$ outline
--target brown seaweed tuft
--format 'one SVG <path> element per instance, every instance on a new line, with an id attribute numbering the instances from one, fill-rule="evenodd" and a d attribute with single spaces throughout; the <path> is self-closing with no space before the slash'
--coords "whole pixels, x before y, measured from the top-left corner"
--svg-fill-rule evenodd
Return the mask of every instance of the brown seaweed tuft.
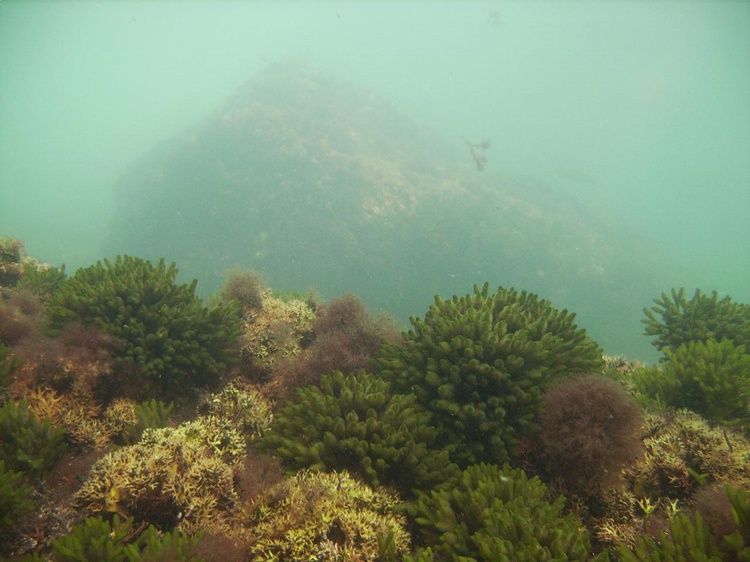
<path id="1" fill-rule="evenodd" d="M 545 394 L 545 408 L 541 417 L 542 433 L 542 456 L 546 459 L 547 469 L 556 476 L 578 488 L 593 489 L 598 485 L 612 485 L 618 481 L 621 469 L 638 455 L 641 448 L 639 433 L 642 418 L 640 409 L 635 401 L 618 382 L 598 375 L 579 375 L 560 382 Z"/>

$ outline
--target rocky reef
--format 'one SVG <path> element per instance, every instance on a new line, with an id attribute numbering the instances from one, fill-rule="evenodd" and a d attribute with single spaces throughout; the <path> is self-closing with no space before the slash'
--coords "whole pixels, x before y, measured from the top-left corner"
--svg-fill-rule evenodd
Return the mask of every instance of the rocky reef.
<path id="1" fill-rule="evenodd" d="M 315 287 L 326 299 L 353 290 L 371 309 L 391 311 L 403 322 L 423 311 L 434 294 L 455 294 L 484 278 L 535 291 L 574 311 L 600 344 L 631 354 L 649 349 L 632 331 L 613 332 L 611 318 L 638 325 L 640 307 L 667 283 L 665 271 L 678 272 L 650 243 L 623 235 L 556 188 L 503 174 L 503 158 L 487 144 L 481 173 L 460 139 L 446 139 L 377 93 L 339 80 L 308 63 L 288 61 L 275 63 L 252 78 L 211 115 L 148 151 L 125 171 L 116 185 L 116 205 L 104 253 L 135 255 L 155 261 L 169 255 L 189 278 L 198 278 L 205 291 L 217 291 L 224 272 L 236 267 L 258 270 L 270 283 L 303 293 Z"/>

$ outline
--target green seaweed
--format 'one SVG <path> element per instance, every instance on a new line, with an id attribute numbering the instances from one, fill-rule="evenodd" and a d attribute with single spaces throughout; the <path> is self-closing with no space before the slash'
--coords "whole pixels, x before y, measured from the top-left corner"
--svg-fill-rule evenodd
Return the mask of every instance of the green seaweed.
<path id="1" fill-rule="evenodd" d="M 649 562 L 668 561 L 719 562 L 723 560 L 721 553 L 712 536 L 710 530 L 705 524 L 699 512 L 696 512 L 693 519 L 683 513 L 677 513 L 669 522 L 669 535 L 664 530 L 659 533 L 658 540 L 646 535 L 640 535 L 634 548 L 630 549 L 623 545 L 618 546 L 618 552 L 623 562 Z"/>
<path id="2" fill-rule="evenodd" d="M 58 268 L 50 266 L 38 266 L 30 264 L 24 264 L 22 276 L 16 285 L 17 289 L 27 291 L 43 298 L 47 298 L 56 292 L 63 284 L 67 277 L 64 264 Z"/>
<path id="3" fill-rule="evenodd" d="M 138 421 L 134 424 L 126 426 L 120 434 L 122 441 L 127 445 L 134 444 L 140 440 L 144 431 L 149 428 L 157 428 L 164 427 L 174 406 L 173 403 L 166 404 L 158 400 L 153 399 L 141 403 L 136 407 L 135 412 Z"/>
<path id="4" fill-rule="evenodd" d="M 413 329 L 406 333 L 404 345 L 385 344 L 373 362 L 384 378 L 392 383 L 395 392 L 416 394 L 418 403 L 429 411 L 441 433 L 439 445 L 455 447 L 451 457 L 463 467 L 481 461 L 496 463 L 508 462 L 516 455 L 519 437 L 532 435 L 538 431 L 537 415 L 541 405 L 543 390 L 553 382 L 575 373 L 599 370 L 603 365 L 601 348 L 573 323 L 575 315 L 555 308 L 547 301 L 533 294 L 500 287 L 492 295 L 486 282 L 483 287 L 474 286 L 474 294 L 445 300 L 436 297 L 424 319 L 412 318 Z"/>
<path id="5" fill-rule="evenodd" d="M 641 321 L 646 325 L 645 334 L 656 337 L 652 343 L 660 350 L 667 349 L 674 351 L 681 345 L 691 342 L 704 342 L 710 339 L 721 340 L 727 338 L 739 345 L 750 345 L 750 305 L 733 302 L 729 295 L 719 299 L 717 291 L 713 291 L 708 296 L 697 288 L 692 299 L 686 300 L 684 287 L 677 290 L 673 288 L 670 296 L 663 292 L 660 299 L 655 299 L 656 306 L 643 309 L 647 318 Z"/>
<path id="6" fill-rule="evenodd" d="M 681 345 L 674 351 L 666 349 L 661 368 L 651 367 L 636 370 L 633 374 L 633 380 L 637 389 L 644 394 L 677 408 L 687 408 L 713 421 L 731 425 L 746 425 L 750 419 L 750 354 L 746 353 L 746 348 L 728 339 L 718 342 L 710 338 L 705 341 L 692 341 Z"/>
<path id="7" fill-rule="evenodd" d="M 190 386 L 211 387 L 218 385 L 224 372 L 237 358 L 238 351 L 234 344 L 241 331 L 239 308 L 235 303 L 205 307 L 195 294 L 196 280 L 188 285 L 175 284 L 178 271 L 174 263 L 167 266 L 162 258 L 157 264 L 130 256 L 118 256 L 114 263 L 106 260 L 88 268 L 79 269 L 51 298 L 47 312 L 53 330 L 58 330 L 72 320 L 92 324 L 118 340 L 114 357 L 121 367 L 128 368 L 143 376 L 153 389 L 169 395 L 180 393 Z"/>
<path id="8" fill-rule="evenodd" d="M 8 387 L 12 384 L 13 380 L 12 375 L 19 367 L 23 365 L 23 361 L 18 359 L 16 355 L 12 353 L 10 348 L 1 343 L 0 344 L 0 403 L 4 402 L 5 393 Z"/>
<path id="9" fill-rule="evenodd" d="M 727 546 L 736 556 L 738 560 L 750 561 L 750 496 L 746 490 L 727 486 L 726 490 L 732 510 L 733 517 L 736 529 L 733 533 L 724 537 L 724 540 Z"/>
<path id="10" fill-rule="evenodd" d="M 28 401 L 23 400 L 17 403 L 12 400 L 0 408 L 0 460 L 4 461 L 8 469 L 24 472 L 36 478 L 43 477 L 64 452 L 67 445 L 64 439 L 66 434 L 64 429 L 51 427 L 49 417 L 40 422 L 34 413 L 29 410 Z"/>
<path id="11" fill-rule="evenodd" d="M 33 488 L 23 482 L 23 473 L 10 470 L 6 470 L 4 461 L 0 459 L 0 532 L 12 527 L 16 524 L 19 518 L 34 511 L 35 505 L 32 499 Z"/>
<path id="12" fill-rule="evenodd" d="M 292 469 L 307 468 L 326 471 L 345 469 L 360 476 L 370 485 L 393 485 L 405 496 L 411 496 L 418 490 L 428 490 L 457 472 L 457 467 L 450 462 L 447 451 L 433 448 L 436 432 L 430 425 L 430 416 L 415 404 L 415 395 L 390 394 L 388 382 L 362 370 L 356 375 L 345 375 L 338 370 L 323 376 L 320 387 L 308 386 L 297 390 L 297 401 L 287 403 L 278 414 L 262 442 L 264 447 L 271 450 Z"/>
<path id="13" fill-rule="evenodd" d="M 100 516 L 87 518 L 80 524 L 74 527 L 69 534 L 53 541 L 53 560 L 61 562 L 145 562 L 161 560 L 198 562 L 205 559 L 194 555 L 194 549 L 202 536 L 188 537 L 176 529 L 166 533 L 160 533 L 152 524 L 140 535 L 133 527 L 133 518 L 122 519 L 115 514 L 111 523 Z"/>
<path id="14" fill-rule="evenodd" d="M 547 560 L 591 560 L 588 533 L 579 531 L 579 522 L 571 516 L 563 514 L 565 499 L 561 495 L 550 503 L 548 488 L 536 477 L 528 478 L 522 470 L 499 467 L 482 463 L 468 467 L 462 474 L 431 493 L 420 498 L 410 509 L 421 544 L 430 547 L 438 559 L 461 561 L 487 561 L 512 560 L 517 562 Z"/>

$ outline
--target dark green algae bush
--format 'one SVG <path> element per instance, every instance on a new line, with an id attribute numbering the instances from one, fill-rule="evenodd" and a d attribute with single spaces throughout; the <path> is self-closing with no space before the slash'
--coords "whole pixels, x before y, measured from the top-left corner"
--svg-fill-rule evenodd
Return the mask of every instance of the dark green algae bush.
<path id="1" fill-rule="evenodd" d="M 167 266 L 163 258 L 155 265 L 149 261 L 129 256 L 118 256 L 113 263 L 106 259 L 92 266 L 80 269 L 63 283 L 50 299 L 46 312 L 54 332 L 75 321 L 93 325 L 115 339 L 114 356 L 118 365 L 127 369 L 146 391 L 162 395 L 173 395 L 186 386 L 216 388 L 228 369 L 238 359 L 238 350 L 234 343 L 241 331 L 239 306 L 233 302 L 227 305 L 217 302 L 208 307 L 195 295 L 196 279 L 188 285 L 175 283 L 178 271 L 174 263 Z"/>

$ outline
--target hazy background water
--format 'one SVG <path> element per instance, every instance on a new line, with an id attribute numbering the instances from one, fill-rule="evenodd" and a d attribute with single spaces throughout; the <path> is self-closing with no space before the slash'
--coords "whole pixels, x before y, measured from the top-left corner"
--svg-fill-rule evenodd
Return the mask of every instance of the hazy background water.
<path id="1" fill-rule="evenodd" d="M 492 139 L 485 173 L 530 179 L 575 196 L 596 219 L 623 231 L 640 233 L 685 266 L 684 287 L 718 290 L 742 302 L 750 299 L 750 3 L 535 2 L 531 3 L 208 3 L 23 3 L 0 2 L 0 233 L 25 239 L 28 253 L 54 264 L 65 263 L 70 273 L 103 257 L 101 246 L 113 208 L 113 186 L 129 164 L 155 145 L 218 110 L 243 82 L 276 60 L 303 55 L 329 73 L 379 92 L 401 109 L 428 123 L 461 151 L 465 140 Z"/>

